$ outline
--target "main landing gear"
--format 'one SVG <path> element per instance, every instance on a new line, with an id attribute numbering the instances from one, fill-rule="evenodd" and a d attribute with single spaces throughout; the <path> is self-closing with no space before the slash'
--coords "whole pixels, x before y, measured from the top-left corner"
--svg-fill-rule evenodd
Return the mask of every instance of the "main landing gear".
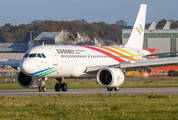
<path id="1" fill-rule="evenodd" d="M 56 78 L 56 80 L 60 83 L 56 83 L 55 86 L 55 91 L 60 91 L 61 88 L 62 90 L 63 91 L 67 91 L 67 84 L 66 83 L 62 83 L 62 78 Z"/>
<path id="2" fill-rule="evenodd" d="M 108 92 L 109 91 L 112 91 L 114 88 L 114 91 L 119 91 L 121 89 L 118 87 L 107 87 Z"/>

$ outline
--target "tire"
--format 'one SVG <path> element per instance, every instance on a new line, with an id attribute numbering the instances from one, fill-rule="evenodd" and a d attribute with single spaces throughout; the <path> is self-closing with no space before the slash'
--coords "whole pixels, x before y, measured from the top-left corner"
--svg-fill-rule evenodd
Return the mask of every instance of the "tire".
<path id="1" fill-rule="evenodd" d="M 62 91 L 67 91 L 67 85 L 68 84 L 64 83 L 61 85 Z"/>
<path id="2" fill-rule="evenodd" d="M 114 89 L 111 87 L 107 87 L 108 92 L 109 91 L 112 91 Z"/>
<path id="3" fill-rule="evenodd" d="M 62 86 L 58 83 L 56 83 L 55 86 L 55 91 L 60 91 L 60 87 Z"/>
<path id="4" fill-rule="evenodd" d="M 46 87 L 44 85 L 42 88 L 43 92 L 46 92 Z"/>
<path id="5" fill-rule="evenodd" d="M 42 90 L 42 86 L 39 86 L 39 92 L 42 92 L 43 88 Z"/>
<path id="6" fill-rule="evenodd" d="M 114 91 L 119 91 L 121 89 L 118 87 L 114 87 Z"/>

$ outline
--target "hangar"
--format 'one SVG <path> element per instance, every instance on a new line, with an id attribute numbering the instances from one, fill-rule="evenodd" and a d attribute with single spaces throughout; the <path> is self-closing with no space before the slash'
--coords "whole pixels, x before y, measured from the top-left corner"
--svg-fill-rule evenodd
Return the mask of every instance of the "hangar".
<path id="1" fill-rule="evenodd" d="M 76 44 L 77 42 L 76 38 L 71 34 L 69 33 L 71 32 L 63 32 L 63 30 L 60 32 L 43 32 L 39 35 L 33 40 L 29 41 L 29 48 L 31 48 L 35 46 L 42 45 L 44 43 L 46 45 L 54 45 L 56 44 L 61 45 L 65 44 L 63 45 L 68 44 Z"/>
<path id="2" fill-rule="evenodd" d="M 19 60 L 21 60 L 24 55 L 28 49 L 28 43 L 0 43 L 0 60 L 2 61 L 6 61 L 10 59 Z"/>
<path id="3" fill-rule="evenodd" d="M 28 43 L 0 43 L 0 61 L 18 62 L 21 60 L 28 49 Z M 13 69 L 10 67 L 2 65 L 0 65 L 0 76 L 4 76 L 8 75 L 9 76 L 13 75 L 17 75 L 17 74 L 19 70 L 15 69 Z"/>

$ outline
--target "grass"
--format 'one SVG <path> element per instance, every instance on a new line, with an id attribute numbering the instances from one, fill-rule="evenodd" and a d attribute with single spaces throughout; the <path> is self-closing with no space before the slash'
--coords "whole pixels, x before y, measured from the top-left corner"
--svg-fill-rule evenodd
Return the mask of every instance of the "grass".
<path id="1" fill-rule="evenodd" d="M 76 95 L 78 96 L 70 95 L 61 95 L 59 92 L 57 96 L 43 96 L 42 94 L 38 94 L 38 96 L 23 97 L 19 96 L 0 96 L 0 119 L 19 119 L 17 120 L 25 119 L 29 120 L 33 119 L 44 120 L 42 119 L 50 120 L 54 120 L 73 119 L 71 120 L 80 119 L 80 120 L 87 119 L 94 119 L 98 120 L 100 119 L 104 120 L 111 119 L 122 119 L 126 120 L 135 119 L 157 120 L 172 119 L 178 119 L 177 113 L 178 111 L 178 96 L 173 94 L 169 95 L 157 94 L 146 92 L 145 94 L 139 95 L 128 95 L 127 93 L 123 94 L 111 95 L 103 95 L 100 93 L 93 95 Z M 131 77 L 126 77 L 125 83 L 120 87 L 178 87 L 178 77 L 156 76 L 154 77 L 145 78 Z M 99 88 L 101 87 L 94 78 L 93 80 L 64 80 L 63 82 L 67 83 L 69 88 Z M 0 77 L 0 89 L 24 89 L 16 83 L 3 83 L 4 78 Z M 47 89 L 54 88 L 56 81 L 51 77 L 46 83 Z"/>
<path id="2" fill-rule="evenodd" d="M 63 119 L 71 119 L 73 120 L 78 119 L 82 120 L 83 119 L 94 119 L 98 120 L 101 119 L 105 120 L 110 119 L 145 119 L 150 120 L 174 119 L 178 119 L 177 113 L 178 111 L 178 96 L 174 95 L 169 95 L 147 93 L 138 96 L 134 96 L 126 94 L 112 95 L 102 95 L 100 92 L 95 95 L 80 95 L 74 96 L 70 95 L 64 96 L 58 94 L 58 96 L 43 96 L 40 94 L 37 96 L 26 97 L 14 96 L 10 97 L 0 96 L 0 119 L 39 119 L 37 120 L 46 119 L 50 119 L 54 120 Z"/>

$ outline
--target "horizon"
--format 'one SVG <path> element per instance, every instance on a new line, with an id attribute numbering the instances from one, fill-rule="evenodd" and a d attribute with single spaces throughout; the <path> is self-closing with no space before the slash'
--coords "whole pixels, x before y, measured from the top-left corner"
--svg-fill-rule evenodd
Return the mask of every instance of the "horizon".
<path id="1" fill-rule="evenodd" d="M 126 21 L 128 26 L 133 26 L 137 13 L 141 4 L 147 4 L 147 10 L 146 23 L 150 23 L 154 20 L 159 21 L 163 19 L 169 20 L 173 20 L 177 21 L 178 17 L 176 16 L 177 6 L 178 1 L 170 0 L 168 1 L 164 0 L 160 1 L 156 1 L 150 0 L 151 1 L 142 0 L 138 0 L 134 1 L 126 0 L 121 2 L 116 0 L 108 1 L 98 0 L 96 1 L 92 0 L 88 1 L 76 0 L 75 1 L 69 0 L 65 1 L 51 0 L 52 1 L 46 0 L 33 0 L 29 1 L 19 0 L 13 1 L 15 0 L 8 0 L 4 1 L 0 1 L 0 4 L 3 5 L 0 9 L 0 14 L 1 18 L 0 22 L 0 26 L 4 26 L 7 22 L 8 23 L 14 26 L 17 25 L 17 26 L 21 24 L 29 24 L 34 20 L 41 20 L 46 21 L 44 20 L 63 21 L 70 21 L 83 19 L 90 23 L 103 21 L 107 24 L 115 24 L 115 22 L 120 20 L 124 20 Z"/>

